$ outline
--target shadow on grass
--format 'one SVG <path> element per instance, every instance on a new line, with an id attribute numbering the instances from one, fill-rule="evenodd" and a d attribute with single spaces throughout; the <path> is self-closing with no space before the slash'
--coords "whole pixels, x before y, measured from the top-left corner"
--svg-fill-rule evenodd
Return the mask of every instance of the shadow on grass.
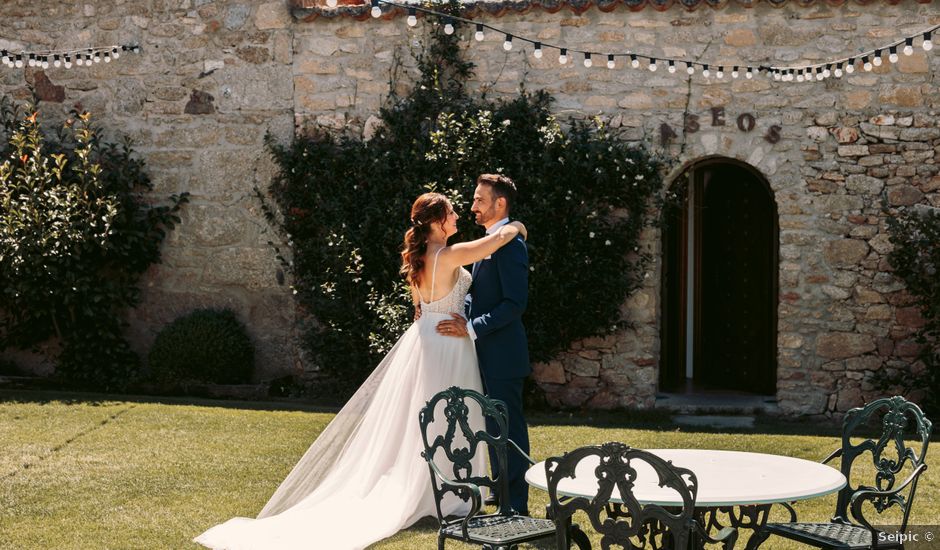
<path id="1" fill-rule="evenodd" d="M 590 426 L 595 427 L 695 433 L 724 433 L 839 436 L 841 429 L 839 423 L 834 421 L 827 424 L 817 421 L 809 422 L 804 419 L 756 415 L 754 427 L 728 428 L 679 425 L 673 421 L 674 413 L 660 410 L 564 411 L 552 411 L 543 409 L 527 413 L 528 425 L 534 427 Z M 69 404 L 82 404 L 92 406 L 104 406 L 119 402 L 124 402 L 178 406 L 193 406 L 262 411 L 292 411 L 326 413 L 337 413 L 340 407 L 331 405 L 293 399 L 254 401 L 183 396 L 163 396 L 67 391 L 61 390 L 0 390 L 0 403 Z"/>
<path id="2" fill-rule="evenodd" d="M 216 399 L 186 396 L 163 396 L 101 393 L 58 390 L 0 390 L 0 403 L 30 403 L 43 405 L 52 403 L 81 404 L 92 406 L 105 406 L 118 402 L 186 406 L 216 407 L 220 408 L 267 411 L 291 411 L 337 413 L 340 407 L 293 400 L 259 401 Z"/>

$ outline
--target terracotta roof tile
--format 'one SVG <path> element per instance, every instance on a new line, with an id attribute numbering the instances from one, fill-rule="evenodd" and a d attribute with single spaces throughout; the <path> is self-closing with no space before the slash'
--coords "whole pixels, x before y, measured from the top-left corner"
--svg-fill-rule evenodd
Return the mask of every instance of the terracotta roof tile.
<path id="1" fill-rule="evenodd" d="M 795 4 L 801 6 L 810 6 L 821 4 L 832 6 L 840 6 L 845 4 L 866 5 L 898 4 L 903 0 L 503 0 L 499 1 L 487 0 L 478 0 L 474 2 L 466 2 L 465 17 L 483 14 L 498 17 L 510 12 L 523 13 L 533 9 L 540 9 L 552 13 L 565 9 L 581 14 L 593 7 L 605 12 L 610 12 L 622 6 L 632 11 L 640 11 L 648 7 L 658 11 L 667 11 L 675 6 L 692 12 L 704 6 L 719 9 L 731 4 L 749 8 L 762 3 L 775 7 L 781 7 L 787 4 Z M 288 0 L 293 15 L 297 20 L 311 21 L 319 17 L 349 17 L 360 20 L 369 18 L 370 2 L 366 0 L 338 0 L 339 8 L 327 8 L 325 0 Z M 400 8 L 390 9 L 386 4 L 383 18 L 388 19 L 407 14 L 405 9 Z M 930 4 L 933 0 L 916 0 L 922 4 Z"/>

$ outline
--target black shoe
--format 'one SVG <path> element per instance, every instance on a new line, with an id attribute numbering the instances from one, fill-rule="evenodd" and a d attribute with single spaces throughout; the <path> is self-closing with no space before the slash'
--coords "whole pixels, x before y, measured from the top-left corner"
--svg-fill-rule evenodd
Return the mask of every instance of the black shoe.
<path id="1" fill-rule="evenodd" d="M 499 501 L 496 495 L 491 492 L 484 500 L 484 505 L 499 507 Z"/>

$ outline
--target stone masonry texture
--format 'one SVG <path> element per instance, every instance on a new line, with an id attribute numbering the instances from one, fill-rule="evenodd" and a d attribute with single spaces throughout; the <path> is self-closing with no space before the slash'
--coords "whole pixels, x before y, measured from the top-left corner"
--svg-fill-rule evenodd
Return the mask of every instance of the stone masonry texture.
<path id="1" fill-rule="evenodd" d="M 89 110 L 103 126 L 132 137 L 156 184 L 155 197 L 188 190 L 193 198 L 166 246 L 164 262 L 146 274 L 144 302 L 131 316 L 133 342 L 144 352 L 161 326 L 197 306 L 231 306 L 247 325 L 259 349 L 258 380 L 304 372 L 294 340 L 295 309 L 267 240 L 274 240 L 252 191 L 269 183 L 275 168 L 261 141 L 267 132 L 284 142 L 297 131 L 315 127 L 367 137 L 376 131 L 377 112 L 388 94 L 389 73 L 398 58 L 411 71 L 410 53 L 420 37 L 399 15 L 380 19 L 339 16 L 308 17 L 318 2 L 305 2 L 303 11 L 284 1 L 134 0 L 67 2 L 13 0 L 4 4 L 0 48 L 42 49 L 113 43 L 140 43 L 143 53 L 89 68 L 1 70 L 3 92 L 21 99 L 42 88 L 41 116 L 55 122 L 76 105 Z M 940 97 L 937 86 L 940 58 L 919 48 L 898 62 L 823 82 L 779 83 L 763 77 L 731 79 L 632 69 L 622 63 L 610 71 L 600 59 L 588 70 L 577 57 L 560 67 L 554 51 L 536 60 L 523 42 L 506 53 L 502 36 L 490 31 L 483 42 L 472 41 L 472 29 L 464 29 L 466 53 L 477 69 L 471 86 L 494 97 L 513 96 L 523 82 L 528 90 L 543 88 L 555 96 L 559 120 L 599 118 L 626 141 L 646 143 L 675 161 L 666 176 L 670 182 L 697 160 L 719 156 L 749 164 L 770 183 L 778 211 L 777 400 L 785 414 L 835 415 L 879 395 L 871 380 L 878 372 L 912 368 L 918 348 L 911 336 L 922 321 L 902 285 L 890 275 L 884 207 L 940 206 Z M 479 12 L 473 17 L 525 37 L 593 51 L 636 51 L 655 56 L 687 58 L 731 65 L 809 63 L 851 55 L 940 23 L 940 4 L 876 1 L 867 5 L 731 3 L 721 8 L 613 9 L 509 11 L 498 17 Z M 633 329 L 578 342 L 550 362 L 533 366 L 536 380 L 554 405 L 595 408 L 652 407 L 658 390 L 661 312 L 660 233 L 650 229 L 644 240 L 656 257 L 645 286 L 623 304 Z M 678 134 L 667 146 L 660 144 L 660 128 L 665 122 Z M 700 117 L 697 132 L 683 130 L 688 114 Z M 712 108 L 723 109 L 725 125 L 712 125 Z M 754 117 L 748 132 L 735 123 L 743 113 Z M 775 144 L 765 137 L 779 127 Z"/>

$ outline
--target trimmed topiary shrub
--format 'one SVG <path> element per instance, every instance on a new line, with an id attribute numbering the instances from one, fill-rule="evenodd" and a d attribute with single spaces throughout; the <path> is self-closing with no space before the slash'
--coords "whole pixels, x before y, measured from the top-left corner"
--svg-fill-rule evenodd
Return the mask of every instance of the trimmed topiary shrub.
<path id="1" fill-rule="evenodd" d="M 173 385 L 182 382 L 202 382 L 226 384 L 237 384 L 250 382 L 254 367 L 254 348 L 243 325 L 231 310 L 199 309 L 179 318 L 168 325 L 159 333 L 149 353 L 148 359 L 152 376 L 159 383 Z"/>

